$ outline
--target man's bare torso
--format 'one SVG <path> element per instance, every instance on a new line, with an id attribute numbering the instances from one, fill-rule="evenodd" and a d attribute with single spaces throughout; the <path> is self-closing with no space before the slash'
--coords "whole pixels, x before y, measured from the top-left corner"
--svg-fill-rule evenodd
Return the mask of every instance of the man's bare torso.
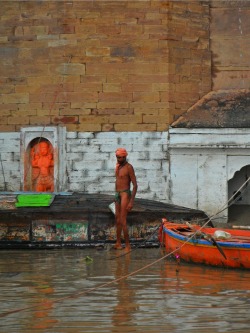
<path id="1" fill-rule="evenodd" d="M 132 166 L 128 163 L 127 163 L 124 165 L 119 166 L 119 167 L 116 173 L 116 181 L 115 185 L 116 189 L 117 192 L 126 190 L 130 189 L 131 178 L 130 175 L 131 170 Z"/>

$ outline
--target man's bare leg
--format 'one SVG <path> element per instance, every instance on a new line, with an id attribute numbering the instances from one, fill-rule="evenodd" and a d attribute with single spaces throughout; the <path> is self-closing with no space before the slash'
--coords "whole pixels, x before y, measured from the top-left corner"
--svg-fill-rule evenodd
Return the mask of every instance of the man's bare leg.
<path id="1" fill-rule="evenodd" d="M 127 213 L 128 215 L 127 207 L 130 199 L 128 194 L 125 192 L 121 194 L 121 203 L 120 220 L 124 237 L 125 241 L 125 248 L 126 250 L 130 250 L 129 235 L 127 225 Z"/>
<path id="2" fill-rule="evenodd" d="M 124 236 L 125 242 L 125 250 L 129 250 L 128 251 L 132 248 L 130 246 L 129 237 L 127 225 L 125 225 L 123 229 Z"/>
<path id="3" fill-rule="evenodd" d="M 121 207 L 119 203 L 116 203 L 115 206 L 115 210 L 116 228 L 116 242 L 113 248 L 118 250 L 122 249 L 121 239 L 122 227 L 120 216 L 121 212 Z"/>

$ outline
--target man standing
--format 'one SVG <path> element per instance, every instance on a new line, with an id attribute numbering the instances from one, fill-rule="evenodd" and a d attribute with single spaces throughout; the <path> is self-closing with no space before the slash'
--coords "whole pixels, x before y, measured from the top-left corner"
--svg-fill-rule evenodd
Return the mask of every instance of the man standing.
<path id="1" fill-rule="evenodd" d="M 127 225 L 127 215 L 129 211 L 133 208 L 134 201 L 137 190 L 137 182 L 133 166 L 127 162 L 127 153 L 126 149 L 122 148 L 118 148 L 115 153 L 116 153 L 117 163 L 115 172 L 116 176 L 115 189 L 116 190 L 115 197 L 115 209 L 116 229 L 117 238 L 116 243 L 114 246 L 115 249 L 122 249 L 121 238 L 122 231 L 124 236 L 125 242 L 125 249 L 130 251 L 129 235 Z M 133 188 L 132 193 L 130 187 L 131 183 L 133 184 Z"/>

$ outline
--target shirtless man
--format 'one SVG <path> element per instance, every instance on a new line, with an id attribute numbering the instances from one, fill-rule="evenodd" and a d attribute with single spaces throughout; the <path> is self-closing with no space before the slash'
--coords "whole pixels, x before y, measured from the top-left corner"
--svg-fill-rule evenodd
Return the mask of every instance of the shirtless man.
<path id="1" fill-rule="evenodd" d="M 126 158 L 128 154 L 125 148 L 118 148 L 116 151 L 117 164 L 116 165 L 116 177 L 115 188 L 116 192 L 115 197 L 115 207 L 116 229 L 117 238 L 116 243 L 114 246 L 115 249 L 122 249 L 121 238 L 122 231 L 124 236 L 125 242 L 125 249 L 130 250 L 129 236 L 128 232 L 127 223 L 127 215 L 129 211 L 133 208 L 134 201 L 137 190 L 137 182 L 134 170 L 132 165 L 127 162 Z M 132 182 L 133 188 L 131 193 L 130 186 Z"/>

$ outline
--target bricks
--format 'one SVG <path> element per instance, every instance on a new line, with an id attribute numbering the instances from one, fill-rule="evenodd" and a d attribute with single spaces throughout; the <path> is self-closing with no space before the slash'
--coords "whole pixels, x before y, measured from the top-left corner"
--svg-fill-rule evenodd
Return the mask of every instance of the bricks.
<path id="1" fill-rule="evenodd" d="M 119 124 L 135 124 L 142 123 L 142 116 L 140 115 L 110 115 L 109 120 L 110 123 Z"/>
<path id="2" fill-rule="evenodd" d="M 26 124 L 33 125 L 50 125 L 51 123 L 50 117 L 40 116 L 41 117 L 37 116 L 31 116 L 30 115 L 29 120 Z"/>
<path id="3" fill-rule="evenodd" d="M 152 131 L 156 131 L 157 125 L 156 127 L 156 123 L 151 123 L 153 124 L 128 124 L 127 123 L 126 128 L 130 129 L 127 131 L 132 132 L 137 132 Z M 115 124 L 114 127 L 115 131 L 120 132 L 122 132 L 124 129 L 124 124 Z"/>
<path id="4" fill-rule="evenodd" d="M 51 124 L 78 124 L 79 122 L 79 117 L 77 116 L 62 116 L 64 117 L 60 116 L 62 117 L 55 117 L 51 119 Z"/>
<path id="5" fill-rule="evenodd" d="M 71 124 L 66 126 L 68 131 L 74 131 L 91 132 L 100 132 L 102 127 L 102 125 L 97 123 L 80 123 L 82 124 L 73 125 Z"/>
<path id="6" fill-rule="evenodd" d="M 112 93 L 99 93 L 99 102 L 113 102 L 111 103 L 118 101 L 116 102 L 121 102 L 132 101 L 132 93 L 124 93 L 114 92 Z"/>
<path id="7" fill-rule="evenodd" d="M 129 108 L 129 102 L 122 102 L 118 101 L 116 102 L 101 102 L 97 103 L 97 109 L 109 109 L 107 108 L 114 109 L 124 109 Z"/>
<path id="8" fill-rule="evenodd" d="M 143 92 L 134 92 L 133 95 L 133 101 L 138 102 L 147 102 L 151 103 L 152 102 L 156 102 L 160 101 L 160 97 L 159 92 L 149 92 L 151 93 Z"/>
<path id="9" fill-rule="evenodd" d="M 85 73 L 85 66 L 86 65 L 82 64 L 65 63 L 58 66 L 57 66 L 53 68 L 50 65 L 50 72 L 54 72 L 54 71 L 63 75 L 84 75 Z"/>
<path id="10" fill-rule="evenodd" d="M 16 128 L 16 126 L 14 125 L 4 124 L 0 124 L 0 132 L 15 132 Z"/>
<path id="11" fill-rule="evenodd" d="M 90 48 L 86 48 L 86 55 L 89 56 L 109 56 L 110 54 L 110 49 L 109 47 L 103 48 L 105 47 L 100 48 L 102 47 L 94 47 Z"/>
<path id="12" fill-rule="evenodd" d="M 101 132 L 106 132 L 104 131 L 109 132 L 114 131 L 114 125 L 112 124 L 102 124 L 101 130 L 103 131 Z"/>
<path id="13" fill-rule="evenodd" d="M 12 103 L 21 104 L 27 104 L 29 101 L 29 95 L 26 93 L 15 93 L 11 94 L 3 94 L 2 97 L 2 102 L 5 104 L 14 104 Z"/>

